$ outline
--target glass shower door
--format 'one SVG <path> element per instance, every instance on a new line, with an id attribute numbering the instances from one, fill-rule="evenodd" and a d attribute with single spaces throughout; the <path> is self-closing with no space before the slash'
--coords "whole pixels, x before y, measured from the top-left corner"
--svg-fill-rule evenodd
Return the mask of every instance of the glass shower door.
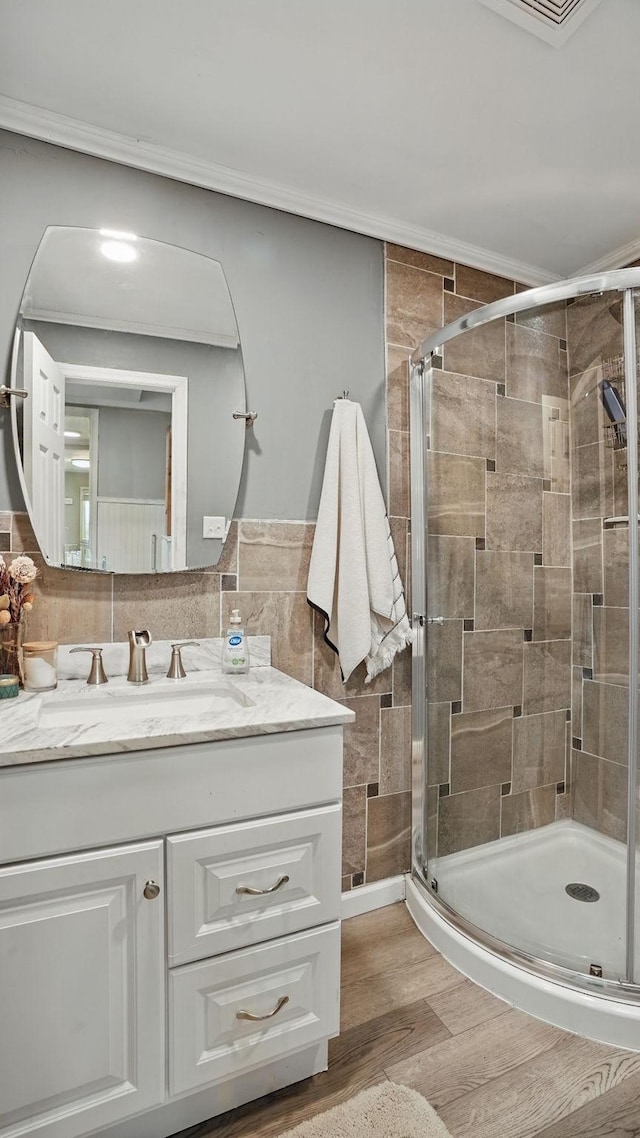
<path id="1" fill-rule="evenodd" d="M 627 836 L 630 687 L 629 591 L 630 585 L 629 469 L 626 422 L 624 308 L 622 293 L 613 292 L 576 299 L 567 309 L 572 433 L 573 657 L 572 686 L 571 816 L 577 839 L 584 846 L 585 882 L 597 890 L 598 896 L 583 918 L 584 971 L 601 968 L 605 977 L 627 980 Z"/>
<path id="2" fill-rule="evenodd" d="M 626 439 L 629 454 L 628 469 L 629 500 L 628 506 L 630 541 L 630 625 L 629 630 L 631 663 L 630 692 L 628 812 L 627 937 L 627 965 L 628 979 L 636 985 L 640 985 L 640 867 L 639 863 L 640 821 L 640 786 L 638 778 L 638 767 L 640 760 L 640 695 L 639 691 L 640 653 L 640 507 L 639 499 L 640 472 L 638 419 L 640 368 L 639 356 L 640 342 L 640 291 L 625 293 L 625 373 L 628 391 L 632 392 L 634 397 L 626 403 L 627 420 Z"/>
<path id="3" fill-rule="evenodd" d="M 624 367 L 622 296 L 612 293 L 519 313 L 449 340 L 424 377 L 421 414 L 424 481 L 423 573 L 426 586 L 426 695 L 414 690 L 414 700 L 423 701 L 428 743 L 422 790 L 423 824 L 417 855 L 428 887 L 448 908 L 486 934 L 530 956 L 583 973 L 627 980 L 627 805 L 629 698 L 629 525 L 617 520 L 628 513 L 627 465 L 615 445 L 605 398 L 607 376 Z"/>

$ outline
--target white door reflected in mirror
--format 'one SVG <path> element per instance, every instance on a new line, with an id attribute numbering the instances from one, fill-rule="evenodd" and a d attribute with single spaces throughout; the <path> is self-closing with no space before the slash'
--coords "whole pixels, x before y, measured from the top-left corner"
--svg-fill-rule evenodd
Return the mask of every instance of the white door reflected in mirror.
<path id="1" fill-rule="evenodd" d="M 24 381 L 29 397 L 24 407 L 25 474 L 30 483 L 33 508 L 41 521 L 39 537 L 44 555 L 54 563 L 60 564 L 63 558 L 64 534 L 63 530 L 64 472 L 64 454 L 65 380 L 63 372 L 33 333 L 26 333 L 24 341 Z"/>
<path id="2" fill-rule="evenodd" d="M 24 383 L 31 400 L 25 404 L 24 437 L 26 454 L 31 455 L 31 504 L 35 517 L 45 520 L 38 531 L 44 554 L 51 563 L 123 573 L 152 573 L 186 568 L 186 516 L 188 377 L 141 373 L 54 361 L 33 332 L 24 332 Z"/>

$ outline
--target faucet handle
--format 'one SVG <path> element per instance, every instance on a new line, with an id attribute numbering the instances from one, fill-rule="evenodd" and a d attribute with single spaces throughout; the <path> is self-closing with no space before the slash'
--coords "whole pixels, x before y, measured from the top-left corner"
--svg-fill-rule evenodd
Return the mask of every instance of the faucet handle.
<path id="1" fill-rule="evenodd" d="M 187 641 L 171 644 L 172 653 L 170 665 L 167 674 L 167 678 L 176 679 L 186 678 L 186 674 L 183 666 L 181 654 L 181 649 L 186 646 L 193 646 L 200 647 L 199 642 L 193 641 Z"/>
<path id="2" fill-rule="evenodd" d="M 92 652 L 92 658 L 91 666 L 87 682 L 90 685 L 101 685 L 109 682 L 105 672 L 102 659 L 102 647 L 92 647 L 78 646 L 70 650 L 70 654 L 81 652 Z"/>

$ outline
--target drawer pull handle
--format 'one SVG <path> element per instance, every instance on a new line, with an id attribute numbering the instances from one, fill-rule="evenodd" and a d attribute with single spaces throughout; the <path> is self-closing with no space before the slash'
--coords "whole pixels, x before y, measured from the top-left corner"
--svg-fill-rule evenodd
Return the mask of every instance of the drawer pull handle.
<path id="1" fill-rule="evenodd" d="M 246 894 L 254 896 L 265 895 L 273 893 L 280 889 L 284 885 L 290 881 L 289 875 L 282 875 L 275 884 L 268 888 L 258 888 L 239 884 L 236 888 L 236 894 Z"/>
<path id="2" fill-rule="evenodd" d="M 236 1013 L 236 1018 L 240 1020 L 259 1021 L 270 1019 L 279 1013 L 282 1008 L 289 1002 L 289 996 L 282 996 L 278 1001 L 276 1007 L 270 1012 L 263 1015 L 257 1015 L 242 1009 Z"/>
<path id="3" fill-rule="evenodd" d="M 160 887 L 154 880 L 148 880 L 145 885 L 143 890 L 143 894 L 146 899 L 152 900 L 158 897 L 160 891 Z"/>

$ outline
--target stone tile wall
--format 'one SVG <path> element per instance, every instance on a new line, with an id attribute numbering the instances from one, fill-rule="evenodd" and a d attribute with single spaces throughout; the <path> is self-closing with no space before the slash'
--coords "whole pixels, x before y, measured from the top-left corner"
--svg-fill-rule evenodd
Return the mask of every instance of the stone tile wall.
<path id="1" fill-rule="evenodd" d="M 571 699 L 571 602 L 569 416 L 565 307 L 559 306 L 492 323 L 466 333 L 447 344 L 432 376 L 429 444 L 428 613 L 445 619 L 429 628 L 429 853 L 442 855 L 544 824 L 570 812 L 567 761 Z M 457 317 L 519 289 L 516 283 L 442 259 L 387 246 L 387 318 L 390 449 L 390 513 L 409 518 L 409 442 L 406 400 L 408 355 L 420 342 Z"/>

